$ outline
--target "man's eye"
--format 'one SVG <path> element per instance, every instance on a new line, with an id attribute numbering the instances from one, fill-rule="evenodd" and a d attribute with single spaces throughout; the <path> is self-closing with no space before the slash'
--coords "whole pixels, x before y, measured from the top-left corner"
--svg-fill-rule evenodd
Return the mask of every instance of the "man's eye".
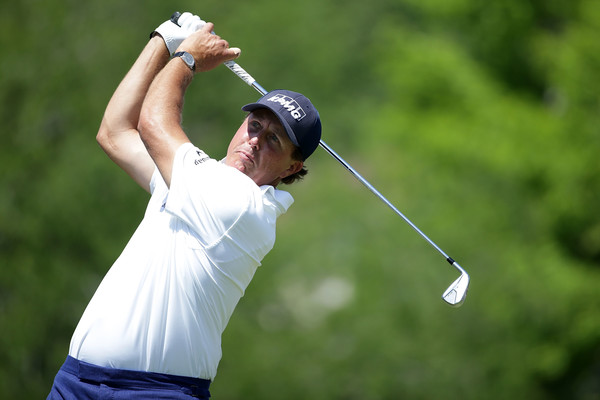
<path id="1" fill-rule="evenodd" d="M 279 142 L 279 137 L 278 139 L 277 135 L 273 134 L 271 136 L 271 140 L 273 140 L 275 142 Z"/>

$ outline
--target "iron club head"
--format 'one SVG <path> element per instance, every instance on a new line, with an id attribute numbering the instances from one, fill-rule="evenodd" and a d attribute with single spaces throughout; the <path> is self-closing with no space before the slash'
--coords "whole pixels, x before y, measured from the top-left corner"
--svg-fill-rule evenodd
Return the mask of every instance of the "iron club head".
<path id="1" fill-rule="evenodd" d="M 461 272 L 461 276 L 454 281 L 442 295 L 443 300 L 447 302 L 450 305 L 456 307 L 461 306 L 465 299 L 468 289 L 469 282 L 470 278 L 466 271 L 459 266 L 454 260 L 451 264 Z"/>

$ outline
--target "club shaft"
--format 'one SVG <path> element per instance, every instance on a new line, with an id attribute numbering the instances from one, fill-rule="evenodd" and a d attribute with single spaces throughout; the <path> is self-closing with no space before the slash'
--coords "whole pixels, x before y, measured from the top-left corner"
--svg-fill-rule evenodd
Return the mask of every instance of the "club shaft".
<path id="1" fill-rule="evenodd" d="M 319 145 L 343 166 L 358 180 L 390 208 L 397 214 L 434 248 L 452 265 L 457 266 L 456 262 L 450 257 L 402 213 L 363 177 L 330 147 L 321 139 Z M 233 60 L 223 63 L 227 67 L 241 79 L 256 90 L 262 95 L 266 95 L 269 92 L 261 86 L 249 73 Z M 178 25 L 179 12 L 175 12 L 171 18 L 172 22 Z"/>
<path id="2" fill-rule="evenodd" d="M 359 181 L 398 215 L 420 235 L 424 239 L 443 256 L 451 264 L 456 266 L 454 260 L 450 257 L 400 211 L 360 174 L 352 167 L 330 147 L 322 140 L 320 140 L 320 146 L 344 167 Z M 229 61 L 225 63 L 228 68 L 249 85 L 256 89 L 262 96 L 268 93 L 256 80 L 234 61 Z"/>
<path id="3" fill-rule="evenodd" d="M 353 168 L 330 147 L 325 142 L 321 141 L 319 145 L 343 166 L 359 181 L 398 215 L 409 225 L 447 260 L 452 264 L 454 261 L 435 243 L 426 235 L 386 198 L 372 185 Z"/>

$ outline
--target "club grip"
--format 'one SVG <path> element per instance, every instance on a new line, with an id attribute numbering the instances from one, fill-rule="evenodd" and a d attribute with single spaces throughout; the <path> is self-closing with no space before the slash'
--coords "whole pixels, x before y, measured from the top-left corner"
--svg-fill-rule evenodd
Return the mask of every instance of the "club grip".
<path id="1" fill-rule="evenodd" d="M 172 22 L 177 25 L 180 26 L 178 23 L 178 20 L 181 15 L 181 13 L 177 11 L 173 13 L 170 19 L 171 21 Z"/>

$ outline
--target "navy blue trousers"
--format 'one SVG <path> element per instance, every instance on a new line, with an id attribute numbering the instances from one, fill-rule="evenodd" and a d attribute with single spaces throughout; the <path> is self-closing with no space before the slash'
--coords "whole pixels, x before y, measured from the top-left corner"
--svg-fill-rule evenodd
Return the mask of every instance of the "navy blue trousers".
<path id="1" fill-rule="evenodd" d="M 83 362 L 67 355 L 67 359 L 56 375 L 52 388 L 46 400 L 138 399 L 187 399 L 196 398 L 208 400 L 210 396 L 209 389 L 210 381 L 196 378 L 140 371 L 134 371 L 100 367 L 95 365 Z"/>

